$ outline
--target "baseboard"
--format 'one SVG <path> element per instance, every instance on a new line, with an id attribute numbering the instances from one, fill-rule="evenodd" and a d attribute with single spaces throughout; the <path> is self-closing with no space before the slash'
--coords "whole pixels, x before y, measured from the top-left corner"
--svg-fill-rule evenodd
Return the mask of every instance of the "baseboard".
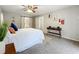
<path id="1" fill-rule="evenodd" d="M 75 41 L 79 42 L 79 40 L 71 38 L 61 36 L 60 38 L 61 38 L 69 40 Z M 43 33 L 46 35 L 48 35 L 48 33 Z M 60 36 L 55 36 L 57 37 L 58 37 Z M 54 36 L 56 35 L 52 35 Z"/>
<path id="2" fill-rule="evenodd" d="M 61 37 L 64 39 L 66 39 L 79 42 L 79 40 L 66 37 Z"/>

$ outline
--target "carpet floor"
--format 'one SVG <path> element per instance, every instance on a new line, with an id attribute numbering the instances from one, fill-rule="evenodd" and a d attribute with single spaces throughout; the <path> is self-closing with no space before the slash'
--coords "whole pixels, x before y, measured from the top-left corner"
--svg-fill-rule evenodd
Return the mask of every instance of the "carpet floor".
<path id="1" fill-rule="evenodd" d="M 74 41 L 66 39 L 60 38 L 55 36 L 45 35 L 45 39 L 43 43 L 42 44 L 38 44 L 30 48 L 25 50 L 25 51 L 17 53 L 20 54 L 78 54 L 79 52 L 79 42 Z"/>

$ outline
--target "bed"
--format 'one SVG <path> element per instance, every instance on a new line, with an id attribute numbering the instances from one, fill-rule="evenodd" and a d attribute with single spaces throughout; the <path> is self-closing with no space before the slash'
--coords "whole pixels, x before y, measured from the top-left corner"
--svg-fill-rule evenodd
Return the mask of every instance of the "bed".
<path id="1" fill-rule="evenodd" d="M 17 34 L 10 34 L 9 41 L 9 42 L 13 42 L 15 44 L 16 52 L 20 52 L 25 50 L 37 44 L 43 43 L 44 37 L 44 35 L 42 31 L 37 29 L 30 28 L 26 28 L 24 29 L 20 29 L 15 33 Z"/>

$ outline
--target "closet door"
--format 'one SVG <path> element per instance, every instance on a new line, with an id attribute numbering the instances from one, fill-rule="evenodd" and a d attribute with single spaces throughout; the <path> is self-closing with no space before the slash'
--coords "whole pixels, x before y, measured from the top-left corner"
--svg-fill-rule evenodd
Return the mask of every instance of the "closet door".
<path id="1" fill-rule="evenodd" d="M 41 30 L 44 31 L 44 17 L 42 15 L 41 17 L 37 17 L 36 20 L 35 24 L 36 22 L 36 28 Z"/>
<path id="2" fill-rule="evenodd" d="M 21 28 L 24 28 L 25 25 L 24 20 L 25 20 L 24 17 L 21 17 Z"/>
<path id="3" fill-rule="evenodd" d="M 35 20 L 35 28 L 40 29 L 39 17 L 36 17 Z"/>
<path id="4" fill-rule="evenodd" d="M 42 16 L 43 17 L 39 17 L 39 20 L 40 28 L 43 32 L 44 30 L 44 17 Z"/>
<path id="5" fill-rule="evenodd" d="M 29 28 L 30 26 L 30 19 L 25 17 L 24 24 L 25 24 L 24 28 Z"/>

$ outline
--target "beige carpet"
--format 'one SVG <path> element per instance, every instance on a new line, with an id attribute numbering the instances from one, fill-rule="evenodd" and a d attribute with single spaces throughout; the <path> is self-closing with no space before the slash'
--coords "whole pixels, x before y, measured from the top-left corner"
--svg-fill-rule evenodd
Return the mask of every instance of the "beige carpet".
<path id="1" fill-rule="evenodd" d="M 67 39 L 60 38 L 55 36 L 45 35 L 45 39 L 43 43 L 44 44 L 38 44 L 22 52 L 17 53 L 19 54 L 75 54 L 79 53 L 79 42 L 72 41 Z"/>

